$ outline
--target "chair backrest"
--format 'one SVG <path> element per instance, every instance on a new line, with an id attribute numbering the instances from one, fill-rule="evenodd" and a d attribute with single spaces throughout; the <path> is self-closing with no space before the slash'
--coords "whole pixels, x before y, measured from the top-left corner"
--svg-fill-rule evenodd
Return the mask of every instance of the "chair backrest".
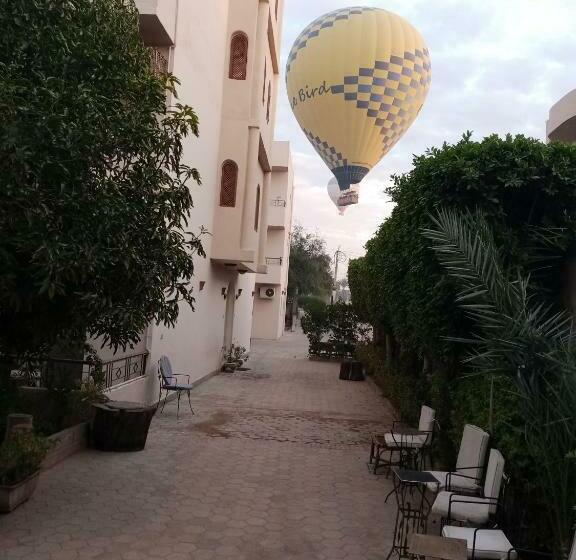
<path id="1" fill-rule="evenodd" d="M 464 428 L 461 442 L 456 464 L 456 471 L 466 476 L 475 478 L 477 482 L 481 482 L 483 469 L 485 463 L 486 453 L 488 448 L 489 434 L 477 426 L 466 424 Z M 473 469 L 469 467 L 478 467 Z"/>
<path id="2" fill-rule="evenodd" d="M 173 382 L 173 372 L 171 364 L 167 356 L 161 356 L 158 362 L 160 375 L 164 384 L 169 385 Z"/>
<path id="3" fill-rule="evenodd" d="M 494 498 L 498 500 L 503 479 L 505 461 L 500 451 L 491 448 L 488 462 L 484 487 L 484 496 L 488 498 Z M 490 513 L 495 513 L 497 509 L 496 505 L 490 505 Z"/>
<path id="4" fill-rule="evenodd" d="M 432 432 L 434 427 L 435 415 L 435 410 L 425 405 L 421 406 L 421 412 L 420 416 L 418 429 L 421 431 Z"/>

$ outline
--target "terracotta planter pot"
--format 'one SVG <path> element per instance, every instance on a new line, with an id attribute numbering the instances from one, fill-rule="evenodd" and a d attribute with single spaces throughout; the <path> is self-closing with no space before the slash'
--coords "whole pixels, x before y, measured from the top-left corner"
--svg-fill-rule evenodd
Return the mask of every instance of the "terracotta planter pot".
<path id="1" fill-rule="evenodd" d="M 12 511 L 30 498 L 36 488 L 39 476 L 39 470 L 25 480 L 10 486 L 0 486 L 0 513 L 8 513 Z"/>

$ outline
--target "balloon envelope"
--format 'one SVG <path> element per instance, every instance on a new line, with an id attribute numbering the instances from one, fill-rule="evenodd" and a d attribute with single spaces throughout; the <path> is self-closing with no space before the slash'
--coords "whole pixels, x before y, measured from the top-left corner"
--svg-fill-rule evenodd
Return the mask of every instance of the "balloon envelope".
<path id="1" fill-rule="evenodd" d="M 297 38 L 289 54 L 286 70 L 287 89 L 292 110 L 306 136 L 337 179 L 340 190 L 347 190 L 351 184 L 359 183 L 374 165 L 391 149 L 413 122 L 422 107 L 430 85 L 431 69 L 428 50 L 418 31 L 403 18 L 386 10 L 370 7 L 355 7 L 335 10 L 320 17 L 307 26 Z"/>

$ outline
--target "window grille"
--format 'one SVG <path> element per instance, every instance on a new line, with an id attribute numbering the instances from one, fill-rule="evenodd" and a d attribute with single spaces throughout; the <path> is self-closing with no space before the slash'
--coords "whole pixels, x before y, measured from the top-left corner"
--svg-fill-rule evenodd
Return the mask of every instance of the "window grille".
<path id="1" fill-rule="evenodd" d="M 229 78 L 237 80 L 245 80 L 247 75 L 248 49 L 248 37 L 242 32 L 237 32 L 232 35 L 230 50 L 230 57 Z"/>
<path id="2" fill-rule="evenodd" d="M 152 71 L 155 76 L 161 78 L 165 77 L 168 73 L 168 61 L 158 49 L 153 47 L 148 47 L 148 51 L 150 58 L 150 66 Z"/>
<path id="3" fill-rule="evenodd" d="M 222 165 L 220 199 L 220 206 L 227 207 L 235 207 L 237 184 L 238 168 L 236 163 L 230 160 L 226 160 Z"/>

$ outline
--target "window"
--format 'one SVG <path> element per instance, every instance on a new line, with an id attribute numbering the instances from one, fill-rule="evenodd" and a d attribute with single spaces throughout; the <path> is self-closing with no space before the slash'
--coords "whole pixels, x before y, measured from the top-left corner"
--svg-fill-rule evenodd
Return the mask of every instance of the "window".
<path id="1" fill-rule="evenodd" d="M 255 231 L 258 231 L 259 219 L 260 206 L 260 202 L 261 190 L 260 185 L 258 185 L 257 190 L 256 197 L 255 218 L 254 227 Z"/>
<path id="2" fill-rule="evenodd" d="M 268 86 L 268 94 L 267 105 L 266 118 L 267 122 L 269 122 L 270 114 L 271 93 L 271 84 L 269 81 Z"/>
<path id="3" fill-rule="evenodd" d="M 226 160 L 222 165 L 220 199 L 220 206 L 227 207 L 235 207 L 238 170 L 238 166 L 234 161 Z"/>
<path id="4" fill-rule="evenodd" d="M 262 104 L 264 104 L 265 100 L 266 85 L 267 69 L 267 60 L 265 57 L 264 76 L 263 84 L 262 97 Z"/>
<path id="5" fill-rule="evenodd" d="M 231 40 L 230 55 L 229 78 L 237 80 L 245 80 L 247 75 L 248 47 L 248 37 L 242 32 L 235 32 L 232 36 Z"/>

